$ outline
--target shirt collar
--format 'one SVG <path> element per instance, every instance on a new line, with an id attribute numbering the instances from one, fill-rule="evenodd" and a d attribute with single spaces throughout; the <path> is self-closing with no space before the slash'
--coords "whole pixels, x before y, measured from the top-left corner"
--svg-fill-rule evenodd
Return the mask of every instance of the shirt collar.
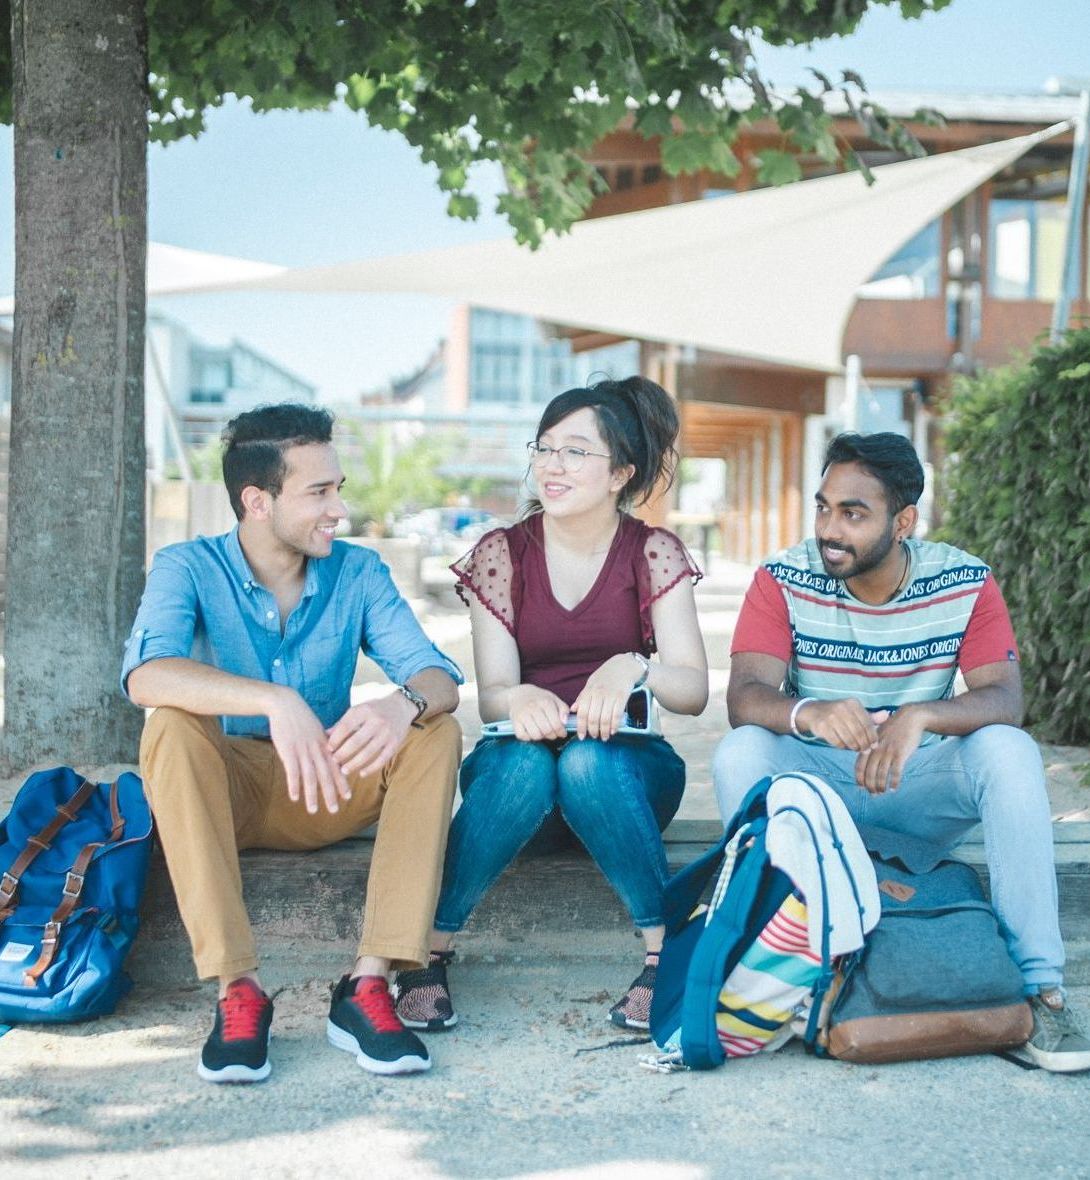
<path id="1" fill-rule="evenodd" d="M 238 533 L 239 527 L 237 523 L 232 530 L 225 536 L 225 549 L 227 558 L 232 571 L 246 592 L 251 592 L 256 583 L 256 579 L 248 563 L 240 543 Z"/>
<path id="2" fill-rule="evenodd" d="M 225 548 L 230 567 L 245 591 L 251 593 L 255 585 L 260 585 L 247 561 L 238 536 L 238 524 L 225 537 Z M 317 593 L 319 588 L 318 559 L 307 557 L 305 577 L 301 598 L 308 598 Z"/>

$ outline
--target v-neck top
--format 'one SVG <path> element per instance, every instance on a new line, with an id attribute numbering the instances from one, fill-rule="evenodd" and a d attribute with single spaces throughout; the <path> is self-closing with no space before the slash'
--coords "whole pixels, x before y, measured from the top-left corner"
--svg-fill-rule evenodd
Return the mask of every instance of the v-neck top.
<path id="1" fill-rule="evenodd" d="M 649 656 L 656 648 L 650 606 L 683 578 L 699 579 L 702 574 L 680 540 L 668 530 L 650 527 L 629 514 L 623 514 L 600 571 L 584 598 L 570 609 L 562 605 L 553 594 L 546 561 L 542 513 L 536 513 L 515 525 L 486 534 L 468 554 L 452 565 L 463 600 L 469 590 L 497 617 L 517 642 L 521 668 L 521 681 L 550 690 L 570 705 L 575 700 L 589 676 L 609 658 L 622 652 L 637 651 Z"/>

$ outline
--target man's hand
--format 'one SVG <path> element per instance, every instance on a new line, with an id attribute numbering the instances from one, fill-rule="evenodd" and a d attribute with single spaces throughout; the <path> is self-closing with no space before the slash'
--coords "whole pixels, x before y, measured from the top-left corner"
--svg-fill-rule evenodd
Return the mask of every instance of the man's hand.
<path id="1" fill-rule="evenodd" d="M 925 728 L 924 719 L 917 707 L 905 705 L 878 726 L 878 741 L 869 749 L 861 752 L 856 762 L 856 780 L 859 786 L 872 794 L 880 794 L 888 790 L 896 790 L 900 783 L 904 767 L 910 757 L 919 747 Z"/>
<path id="2" fill-rule="evenodd" d="M 303 799 L 308 813 L 317 814 L 320 797 L 329 813 L 336 813 L 339 808 L 338 798 L 348 800 L 351 796 L 351 789 L 337 762 L 331 757 L 324 728 L 312 710 L 293 689 L 278 693 L 275 705 L 268 712 L 270 739 L 285 769 L 289 796 L 293 803 Z"/>
<path id="3" fill-rule="evenodd" d="M 401 692 L 393 692 L 387 696 L 352 706 L 330 730 L 328 736 L 328 748 L 330 755 L 344 776 L 355 774 L 367 775 L 381 769 L 393 758 L 403 743 L 416 715 L 416 707 Z"/>
<path id="4" fill-rule="evenodd" d="M 832 701 L 811 701 L 802 706 L 796 715 L 796 725 L 801 732 L 821 739 L 834 748 L 857 750 L 861 752 L 869 749 L 877 742 L 879 734 L 878 725 L 890 717 L 886 710 L 870 715 L 858 700 L 851 698 Z"/>
<path id="5" fill-rule="evenodd" d="M 508 707 L 516 739 L 524 741 L 534 741 L 563 738 L 567 735 L 566 724 L 569 713 L 568 705 L 554 693 L 533 685 L 522 684 L 510 690 Z"/>
<path id="6" fill-rule="evenodd" d="M 626 706 L 641 669 L 629 653 L 620 653 L 605 661 L 589 678 L 572 707 L 577 719 L 577 733 L 580 738 L 590 737 L 606 740 L 616 732 L 622 721 Z"/>

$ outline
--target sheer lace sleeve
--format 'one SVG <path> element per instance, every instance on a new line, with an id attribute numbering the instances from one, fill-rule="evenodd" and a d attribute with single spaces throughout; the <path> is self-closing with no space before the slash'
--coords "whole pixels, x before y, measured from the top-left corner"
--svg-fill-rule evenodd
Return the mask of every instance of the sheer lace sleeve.
<path id="1" fill-rule="evenodd" d="M 501 622 L 508 632 L 514 635 L 515 619 L 515 607 L 513 591 L 514 565 L 505 529 L 498 529 L 484 535 L 474 548 L 450 566 L 456 577 L 456 589 L 465 604 L 470 604 L 470 592 Z"/>
<path id="2" fill-rule="evenodd" d="M 675 534 L 663 528 L 651 528 L 644 543 L 639 583 L 639 602 L 642 634 L 651 651 L 656 650 L 651 614 L 651 605 L 684 579 L 689 577 L 694 585 L 704 576 L 685 546 Z"/>

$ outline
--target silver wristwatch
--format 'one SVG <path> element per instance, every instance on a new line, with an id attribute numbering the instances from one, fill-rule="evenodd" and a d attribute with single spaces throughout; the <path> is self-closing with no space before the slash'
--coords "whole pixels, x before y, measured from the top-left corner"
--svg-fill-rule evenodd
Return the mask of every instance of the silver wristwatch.
<path id="1" fill-rule="evenodd" d="M 428 708 L 428 703 L 427 698 L 412 688 L 406 685 L 399 685 L 397 690 L 411 702 L 416 707 L 416 713 L 413 722 L 418 721 Z"/>

